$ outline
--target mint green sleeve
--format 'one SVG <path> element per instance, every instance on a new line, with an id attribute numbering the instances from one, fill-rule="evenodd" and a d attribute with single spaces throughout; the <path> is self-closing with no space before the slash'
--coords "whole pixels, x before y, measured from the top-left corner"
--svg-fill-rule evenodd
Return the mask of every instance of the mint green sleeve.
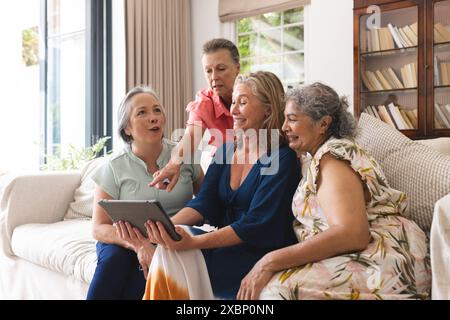
<path id="1" fill-rule="evenodd" d="M 120 187 L 118 183 L 115 175 L 114 170 L 110 161 L 99 167 L 92 177 L 93 181 L 105 192 L 111 196 L 115 200 L 119 200 L 120 192 Z"/>
<path id="2" fill-rule="evenodd" d="M 193 172 L 192 179 L 193 182 L 197 181 L 200 176 L 200 173 L 202 169 L 200 164 L 192 164 L 192 168 Z"/>

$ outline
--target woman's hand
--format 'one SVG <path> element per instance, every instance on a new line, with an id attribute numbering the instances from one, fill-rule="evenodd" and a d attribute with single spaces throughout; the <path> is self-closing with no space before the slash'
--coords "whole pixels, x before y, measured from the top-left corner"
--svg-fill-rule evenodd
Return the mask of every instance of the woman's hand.
<path id="1" fill-rule="evenodd" d="M 132 227 L 130 223 L 128 222 L 118 221 L 118 222 L 114 224 L 116 231 L 117 236 L 129 244 L 129 247 L 137 253 L 138 248 L 144 244 L 145 240 L 149 240 L 142 236 L 138 229 Z"/>
<path id="2" fill-rule="evenodd" d="M 149 267 L 151 263 L 154 253 L 156 249 L 152 244 L 148 245 L 144 245 L 137 249 L 137 257 L 143 272 L 145 280 L 146 279 L 147 279 Z"/>
<path id="3" fill-rule="evenodd" d="M 120 221 L 115 224 L 117 236 L 129 244 L 130 248 L 136 252 L 139 262 L 144 273 L 145 278 L 147 277 L 148 269 L 152 258 L 155 251 L 155 248 L 149 239 L 144 237 L 137 228 L 134 228 L 127 222 Z"/>
<path id="4" fill-rule="evenodd" d="M 156 243 L 163 246 L 165 248 L 171 250 L 186 250 L 196 248 L 196 244 L 195 237 L 190 234 L 183 228 L 179 226 L 175 227 L 177 233 L 181 236 L 181 240 L 177 241 L 173 240 L 166 230 L 162 223 L 158 222 L 155 223 L 150 220 L 146 222 L 145 226 L 147 230 L 149 240 L 153 243 Z"/>
<path id="5" fill-rule="evenodd" d="M 181 169 L 181 164 L 177 164 L 175 163 L 169 162 L 165 167 L 160 170 L 156 171 L 153 175 L 153 181 L 149 185 L 150 187 L 154 187 L 158 189 L 165 190 L 168 192 L 172 191 L 176 184 L 179 178 Z"/>
<path id="6" fill-rule="evenodd" d="M 268 283 L 275 273 L 275 272 L 268 270 L 266 266 L 266 256 L 257 262 L 250 272 L 247 274 L 241 282 L 241 285 L 237 297 L 238 300 L 255 300 L 259 299 L 260 294 L 265 285 Z"/>

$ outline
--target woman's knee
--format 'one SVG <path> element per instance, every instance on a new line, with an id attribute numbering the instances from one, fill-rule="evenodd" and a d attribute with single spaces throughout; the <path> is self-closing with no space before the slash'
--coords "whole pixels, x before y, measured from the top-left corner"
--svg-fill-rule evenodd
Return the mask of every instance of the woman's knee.
<path id="1" fill-rule="evenodd" d="M 137 262 L 137 258 L 135 252 L 132 251 L 117 245 L 111 244 L 97 243 L 97 250 L 98 262 L 101 263 L 111 262 L 112 263 L 116 262 L 122 264 L 122 265 L 128 262 L 133 263 L 133 264 Z"/>

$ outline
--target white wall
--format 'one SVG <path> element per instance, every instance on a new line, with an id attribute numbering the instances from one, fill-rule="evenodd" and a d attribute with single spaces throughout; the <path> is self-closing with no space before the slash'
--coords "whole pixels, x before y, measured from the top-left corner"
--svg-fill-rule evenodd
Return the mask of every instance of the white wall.
<path id="1" fill-rule="evenodd" d="M 336 89 L 339 94 L 348 96 L 352 105 L 353 84 L 353 0 L 312 0 L 308 9 L 309 15 L 307 23 L 309 27 L 306 35 L 307 57 L 306 66 L 308 82 L 321 81 Z M 234 35 L 229 24 L 221 24 L 218 17 L 218 0 L 191 0 L 192 32 L 193 72 L 193 88 L 195 92 L 206 86 L 201 66 L 201 47 L 204 42 L 215 37 L 224 37 L 234 41 Z"/>
<path id="2" fill-rule="evenodd" d="M 310 83 L 314 81 L 321 81 L 329 85 L 336 90 L 339 94 L 348 96 L 350 104 L 353 105 L 353 0 L 312 0 L 309 10 L 308 41 L 307 81 Z"/>
<path id="3" fill-rule="evenodd" d="M 39 66 L 26 67 L 22 60 L 22 30 L 39 25 L 39 1 L 29 0 L 18 0 L 16 1 L 0 1 L 0 37 L 1 41 L 0 62 L 0 171 L 16 171 L 37 169 L 39 165 L 39 134 L 40 130 L 39 87 Z"/>
<path id="4" fill-rule="evenodd" d="M 221 24 L 218 17 L 218 0 L 191 0 L 191 12 L 192 48 L 193 88 L 193 98 L 198 90 L 207 86 L 203 73 L 201 64 L 202 48 L 203 44 L 210 39 L 223 36 L 221 34 Z"/>

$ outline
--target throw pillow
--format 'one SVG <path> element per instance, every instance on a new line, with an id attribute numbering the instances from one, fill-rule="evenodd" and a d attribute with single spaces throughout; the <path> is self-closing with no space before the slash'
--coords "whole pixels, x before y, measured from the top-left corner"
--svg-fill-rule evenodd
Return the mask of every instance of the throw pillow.
<path id="1" fill-rule="evenodd" d="M 450 157 L 418 142 L 413 141 L 389 125 L 369 115 L 362 113 L 358 125 L 358 133 L 356 141 L 378 161 L 382 168 L 390 185 L 397 190 L 403 191 L 408 195 L 410 217 L 421 227 L 423 231 L 429 234 L 433 215 L 434 206 L 437 200 L 450 193 Z"/>
<path id="2" fill-rule="evenodd" d="M 95 184 L 92 178 L 93 175 L 100 166 L 104 163 L 105 159 L 104 157 L 100 157 L 102 158 L 97 158 L 90 161 L 85 165 L 81 171 L 81 183 L 79 187 L 74 194 L 74 201 L 70 204 L 67 212 L 63 220 L 70 220 L 75 219 L 88 220 L 92 218 Z"/>

